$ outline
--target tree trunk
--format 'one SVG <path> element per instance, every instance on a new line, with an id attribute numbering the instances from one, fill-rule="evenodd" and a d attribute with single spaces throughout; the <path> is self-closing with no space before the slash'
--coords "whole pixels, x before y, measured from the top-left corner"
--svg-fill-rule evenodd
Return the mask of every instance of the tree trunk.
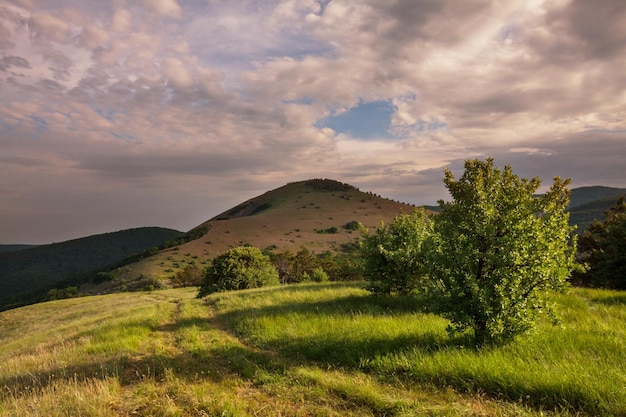
<path id="1" fill-rule="evenodd" d="M 485 345 L 488 339 L 488 335 L 487 326 L 486 320 L 480 319 L 476 319 L 474 326 L 474 334 L 475 342 L 477 347 L 481 347 Z"/>

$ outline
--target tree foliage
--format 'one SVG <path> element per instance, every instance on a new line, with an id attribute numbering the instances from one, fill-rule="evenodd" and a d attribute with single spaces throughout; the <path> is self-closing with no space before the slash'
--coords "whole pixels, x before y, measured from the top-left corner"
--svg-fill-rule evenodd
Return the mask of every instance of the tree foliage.
<path id="1" fill-rule="evenodd" d="M 432 223 L 423 209 L 419 209 L 410 214 L 402 214 L 395 217 L 389 225 L 381 224 L 375 234 L 370 234 L 367 229 L 363 229 L 364 238 L 361 250 L 363 261 L 363 274 L 369 282 L 367 289 L 376 294 L 409 294 L 418 288 L 422 284 L 425 268 L 424 261 L 423 244 L 432 235 Z"/>
<path id="2" fill-rule="evenodd" d="M 203 272 L 195 262 L 186 266 L 180 271 L 179 271 L 172 277 L 171 282 L 174 288 L 197 286 L 201 285 L 203 277 Z"/>
<path id="3" fill-rule="evenodd" d="M 594 221 L 581 236 L 579 247 L 579 256 L 582 261 L 588 264 L 589 269 L 578 277 L 586 285 L 619 289 L 626 289 L 626 205 L 623 195 L 612 208 L 606 212 L 607 216 L 605 222 Z"/>
<path id="4" fill-rule="evenodd" d="M 226 252 L 214 258 L 211 264 L 206 271 L 199 290 L 198 297 L 202 297 L 211 293 L 223 291 L 236 290 L 261 287 L 279 284 L 279 277 L 276 269 L 270 261 L 269 257 L 263 254 L 258 248 L 250 246 L 238 246 L 230 249 Z"/>
<path id="5" fill-rule="evenodd" d="M 431 283 L 426 290 L 436 312 L 451 320 L 450 333 L 472 329 L 477 345 L 505 342 L 532 328 L 541 314 L 551 312 L 550 296 L 552 291 L 563 291 L 568 285 L 566 281 L 574 267 L 575 239 L 571 234 L 573 228 L 568 225 L 568 214 L 565 210 L 569 200 L 568 180 L 564 181 L 557 177 L 548 192 L 540 197 L 535 195 L 540 185 L 540 178 L 520 179 L 507 165 L 503 171 L 493 166 L 493 159 L 466 161 L 464 174 L 457 182 L 450 171 L 446 169 L 444 182 L 452 197 L 450 202 L 439 201 L 441 212 L 435 219 L 435 238 L 431 246 L 429 267 Z"/>

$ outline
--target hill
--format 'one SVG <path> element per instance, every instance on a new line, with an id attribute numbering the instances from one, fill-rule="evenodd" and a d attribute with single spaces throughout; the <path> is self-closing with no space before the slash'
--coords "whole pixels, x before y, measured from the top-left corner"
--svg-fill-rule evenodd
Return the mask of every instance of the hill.
<path id="1" fill-rule="evenodd" d="M 12 245 L 8 244 L 0 244 L 0 253 L 5 252 L 10 252 L 27 249 L 33 248 L 37 246 L 38 245 L 17 244 Z"/>
<path id="2" fill-rule="evenodd" d="M 594 201 L 609 199 L 613 198 L 615 203 L 620 195 L 626 194 L 626 188 L 620 188 L 601 186 L 589 186 L 587 187 L 579 187 L 571 190 L 570 201 L 570 208 L 575 208 Z"/>
<path id="3" fill-rule="evenodd" d="M 50 288 L 67 279 L 73 275 L 103 268 L 128 256 L 162 244 L 165 241 L 180 237 L 183 233 L 175 230 L 155 227 L 144 227 L 96 235 L 53 244 L 37 246 L 33 248 L 0 253 L 0 308 L 9 299 L 44 288 Z"/>
<path id="4" fill-rule="evenodd" d="M 581 233 L 595 220 L 604 221 L 606 217 L 605 212 L 615 205 L 618 199 L 622 195 L 626 195 L 626 188 L 619 188 L 600 186 L 593 186 L 589 187 L 583 187 L 572 189 L 569 208 L 570 216 L 570 224 L 578 226 L 577 232 Z"/>
<path id="5" fill-rule="evenodd" d="M 49 302 L 0 313 L 0 415 L 5 416 L 279 416 L 521 416 L 625 416 L 626 356 L 626 295 L 622 292 L 577 289 L 556 299 L 562 314 L 562 324 L 555 328 L 545 321 L 533 334 L 510 345 L 478 350 L 468 347 L 463 337 L 451 339 L 446 332 L 447 320 L 425 313 L 415 298 L 372 298 L 359 283 L 330 283 L 287 286 L 210 295 L 206 300 L 195 299 L 196 290 L 186 289 L 106 295 Z"/>
<path id="6" fill-rule="evenodd" d="M 375 194 L 363 192 L 348 184 L 326 179 L 315 179 L 291 183 L 248 200 L 200 224 L 189 232 L 197 234 L 198 238 L 174 247 L 165 249 L 150 257 L 123 266 L 111 272 L 113 279 L 100 285 L 83 287 L 83 291 L 93 294 L 117 291 L 121 288 L 141 288 L 146 281 L 164 281 L 166 285 L 167 281 L 189 264 L 205 265 L 210 259 L 234 246 L 249 244 L 264 250 L 296 252 L 304 247 L 315 253 L 330 251 L 339 252 L 359 238 L 359 232 L 350 227 L 349 223 L 358 222 L 372 229 L 378 227 L 382 221 L 389 222 L 398 214 L 414 210 L 415 206 L 383 198 Z"/>

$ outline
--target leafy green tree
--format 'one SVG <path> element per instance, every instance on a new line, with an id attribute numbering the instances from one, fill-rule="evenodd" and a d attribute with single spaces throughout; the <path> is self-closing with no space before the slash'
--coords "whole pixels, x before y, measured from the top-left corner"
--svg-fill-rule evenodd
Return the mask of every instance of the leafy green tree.
<path id="1" fill-rule="evenodd" d="M 503 171 L 493 166 L 493 159 L 466 161 L 464 175 L 457 181 L 448 169 L 445 173 L 444 182 L 452 197 L 450 202 L 439 201 L 441 213 L 435 217 L 435 239 L 431 247 L 429 268 L 432 283 L 427 290 L 434 310 L 452 322 L 448 329 L 452 333 L 473 329 L 476 345 L 492 344 L 505 342 L 532 328 L 542 313 L 553 313 L 551 295 L 555 291 L 563 291 L 568 287 L 567 279 L 575 265 L 574 259 L 576 240 L 568 223 L 569 214 L 565 211 L 569 200 L 568 180 L 564 181 L 557 177 L 548 192 L 540 197 L 535 194 L 541 183 L 540 178 L 520 179 L 507 165 Z"/>
<path id="2" fill-rule="evenodd" d="M 226 252 L 214 258 L 211 264 L 207 269 L 201 284 L 198 295 L 199 298 L 215 292 L 253 288 L 275 285 L 279 285 L 279 277 L 276 269 L 270 261 L 269 257 L 263 254 L 258 248 L 250 246 L 239 246 L 230 249 Z"/>
<path id="3" fill-rule="evenodd" d="M 626 203 L 622 195 L 612 208 L 606 212 L 607 216 L 605 222 L 594 221 L 580 237 L 579 252 L 579 258 L 589 266 L 588 270 L 577 277 L 586 285 L 626 290 Z"/>
<path id="4" fill-rule="evenodd" d="M 315 282 L 324 283 L 322 282 L 327 282 L 329 281 L 329 277 L 328 275 L 323 268 L 320 267 L 316 267 L 312 272 L 312 280 Z"/>
<path id="5" fill-rule="evenodd" d="M 361 254 L 363 261 L 363 275 L 369 282 L 367 289 L 371 292 L 377 294 L 409 294 L 420 287 L 423 283 L 425 271 L 423 243 L 431 237 L 433 226 L 425 210 L 419 209 L 410 214 L 402 214 L 395 217 L 389 225 L 381 224 L 374 235 L 364 228 L 362 230 L 364 237 L 361 248 Z"/>

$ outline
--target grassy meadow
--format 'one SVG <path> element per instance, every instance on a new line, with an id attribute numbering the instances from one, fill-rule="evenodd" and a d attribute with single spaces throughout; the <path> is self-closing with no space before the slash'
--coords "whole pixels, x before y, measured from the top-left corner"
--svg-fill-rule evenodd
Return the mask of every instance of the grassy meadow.
<path id="1" fill-rule="evenodd" d="M 626 415 L 626 293 L 577 289 L 557 299 L 562 317 L 560 326 L 545 323 L 529 335 L 503 347 L 475 350 L 466 336 L 450 339 L 445 331 L 446 320 L 425 313 L 415 300 L 404 298 L 377 298 L 369 296 L 358 282 L 299 285 L 216 294 L 199 301 L 192 289 L 117 294 L 55 301 L 0 313 L 0 416 L 344 416 L 545 416 Z"/>

